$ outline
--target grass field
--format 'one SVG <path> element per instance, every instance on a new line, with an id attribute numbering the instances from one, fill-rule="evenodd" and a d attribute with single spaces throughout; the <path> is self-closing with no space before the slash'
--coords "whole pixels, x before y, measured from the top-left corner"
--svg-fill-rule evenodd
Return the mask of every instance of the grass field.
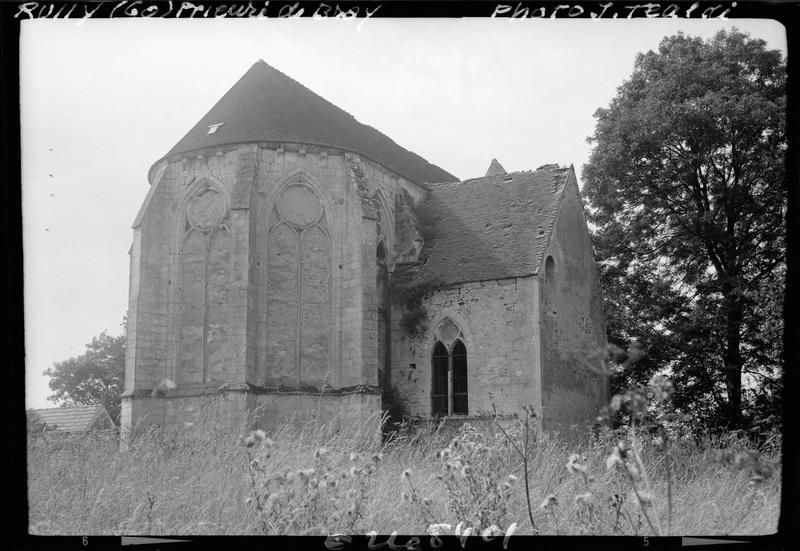
<path id="1" fill-rule="evenodd" d="M 359 429 L 336 433 L 324 427 L 284 427 L 272 433 L 251 433 L 243 439 L 210 423 L 198 423 L 168 440 L 155 431 L 138 438 L 128 451 L 120 452 L 116 438 L 97 436 L 62 438 L 47 434 L 28 440 L 29 525 L 31 534 L 115 535 L 126 534 L 199 535 L 368 533 L 419 534 L 438 529 L 443 533 L 493 530 L 500 534 L 514 525 L 515 534 L 646 534 L 678 535 L 767 534 L 776 531 L 780 496 L 779 441 L 773 440 L 757 453 L 746 441 L 729 438 L 675 438 L 666 445 L 641 436 L 630 440 L 630 433 L 542 434 L 512 424 L 511 428 L 479 431 L 469 426 L 450 431 L 422 428 L 382 444 Z M 617 448 L 621 437 L 634 446 Z M 527 486 L 522 457 L 527 461 Z"/>

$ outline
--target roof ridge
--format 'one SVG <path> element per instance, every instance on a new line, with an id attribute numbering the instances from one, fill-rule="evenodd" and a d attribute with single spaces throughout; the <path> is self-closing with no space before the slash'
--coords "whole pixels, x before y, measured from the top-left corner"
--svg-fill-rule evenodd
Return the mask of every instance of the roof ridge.
<path id="1" fill-rule="evenodd" d="M 72 409 L 84 409 L 97 408 L 103 405 L 98 403 L 99 404 L 85 405 L 78 405 L 58 406 L 47 408 L 30 408 L 27 410 L 40 411 L 64 411 Z"/>

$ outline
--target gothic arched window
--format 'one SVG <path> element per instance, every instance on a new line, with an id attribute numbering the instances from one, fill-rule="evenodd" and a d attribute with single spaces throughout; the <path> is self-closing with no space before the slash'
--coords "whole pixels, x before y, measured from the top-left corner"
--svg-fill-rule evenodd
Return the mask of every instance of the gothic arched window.
<path id="1" fill-rule="evenodd" d="M 266 345 L 266 380 L 272 384 L 322 386 L 328 373 L 330 352 L 332 251 L 325 210 L 315 190 L 301 181 L 286 187 L 279 195 L 270 217 L 272 224 L 267 238 L 265 275 L 267 308 Z"/>
<path id="2" fill-rule="evenodd" d="M 447 415 L 449 412 L 448 399 L 449 392 L 448 375 L 449 356 L 446 348 L 441 342 L 437 342 L 434 348 L 432 363 L 433 378 L 432 387 L 432 413 L 434 416 L 439 415 Z"/>
<path id="3" fill-rule="evenodd" d="M 225 380 L 225 367 L 227 355 L 227 300 L 230 272 L 230 239 L 227 221 L 228 208 L 224 197 L 213 185 L 206 183 L 195 191 L 186 206 L 179 262 L 180 288 L 178 377 L 180 381 L 190 383 L 205 382 L 211 379 Z"/>
<path id="4" fill-rule="evenodd" d="M 434 345 L 432 359 L 432 415 L 468 414 L 468 384 L 467 351 L 461 331 L 450 318 L 446 318 L 439 325 L 434 333 L 437 340 Z"/>

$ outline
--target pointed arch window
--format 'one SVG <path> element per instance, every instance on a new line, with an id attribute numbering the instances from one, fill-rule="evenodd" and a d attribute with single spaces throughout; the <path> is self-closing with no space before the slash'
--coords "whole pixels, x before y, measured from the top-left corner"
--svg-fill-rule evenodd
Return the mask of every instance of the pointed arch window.
<path id="1" fill-rule="evenodd" d="M 225 380 L 226 372 L 228 315 L 227 310 L 227 301 L 230 273 L 230 237 L 228 223 L 228 207 L 226 199 L 220 191 L 208 182 L 203 182 L 192 194 L 185 207 L 178 269 L 180 277 L 178 367 L 177 379 L 184 383 L 202 383 L 213 379 Z"/>
<path id="2" fill-rule="evenodd" d="M 447 318 L 440 323 L 435 332 L 436 341 L 433 348 L 432 361 L 432 415 L 437 416 L 453 414 L 468 414 L 468 373 L 467 350 L 463 340 L 463 333 L 451 319 Z"/>
<path id="3" fill-rule="evenodd" d="M 266 287 L 266 348 L 265 383 L 294 386 L 301 385 L 320 387 L 328 375 L 330 350 L 332 253 L 328 222 L 324 206 L 315 189 L 300 180 L 284 187 L 273 206 L 270 218 L 271 224 L 266 243 L 266 265 L 261 268 L 261 278 Z"/>

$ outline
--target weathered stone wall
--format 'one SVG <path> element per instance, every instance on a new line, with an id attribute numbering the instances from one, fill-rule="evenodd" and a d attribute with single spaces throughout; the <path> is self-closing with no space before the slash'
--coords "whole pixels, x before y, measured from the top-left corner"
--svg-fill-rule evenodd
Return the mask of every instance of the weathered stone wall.
<path id="1" fill-rule="evenodd" d="M 577 182 L 572 176 L 566 187 L 549 247 L 545 254 L 539 276 L 542 307 L 542 383 L 543 419 L 545 427 L 553 428 L 570 424 L 594 421 L 601 406 L 608 401 L 608 378 L 589 369 L 585 361 L 588 353 L 596 352 L 605 345 L 605 329 L 601 294 L 591 245 Z"/>
<path id="2" fill-rule="evenodd" d="M 535 329 L 535 303 L 538 292 L 535 278 L 527 277 L 490 281 L 466 283 L 436 292 L 425 301 L 428 316 L 427 328 L 418 336 L 410 336 L 403 333 L 400 323 L 402 312 L 396 305 L 393 313 L 392 366 L 392 381 L 412 415 L 427 417 L 431 416 L 432 400 L 432 354 L 436 338 L 435 333 L 444 319 L 450 318 L 461 331 L 467 351 L 468 393 L 468 416 L 490 414 L 494 405 L 502 413 L 512 413 L 528 403 L 540 409 L 539 346 L 539 333 Z"/>
<path id="3" fill-rule="evenodd" d="M 156 171 L 151 190 L 135 222 L 131 261 L 128 349 L 123 420 L 129 427 L 145 417 L 159 424 L 173 422 L 164 403 L 143 396 L 165 378 L 177 382 L 179 391 L 208 383 L 300 388 L 342 387 L 378 384 L 377 247 L 379 240 L 392 252 L 397 197 L 402 190 L 419 196 L 422 189 L 367 159 L 338 150 L 295 144 L 248 144 L 194 153 L 182 159 L 172 158 Z M 293 401 L 272 400 L 291 409 Z M 380 408 L 367 399 L 365 407 Z"/>

